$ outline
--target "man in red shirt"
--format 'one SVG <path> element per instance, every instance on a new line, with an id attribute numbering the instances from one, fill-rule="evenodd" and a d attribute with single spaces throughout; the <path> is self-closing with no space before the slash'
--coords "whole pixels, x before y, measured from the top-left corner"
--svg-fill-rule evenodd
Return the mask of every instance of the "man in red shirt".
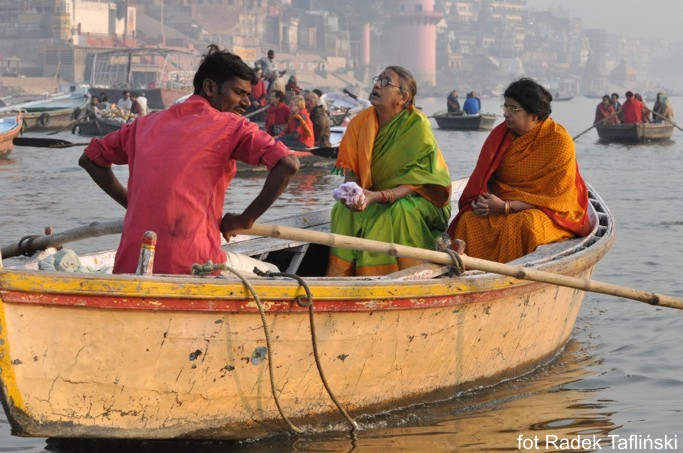
<path id="1" fill-rule="evenodd" d="M 101 139 L 93 139 L 78 162 L 103 190 L 126 209 L 122 234 L 114 265 L 114 273 L 135 273 L 144 231 L 151 230 L 158 234 L 153 272 L 169 274 L 189 274 L 194 263 L 226 263 L 226 254 L 221 249 L 221 233 L 228 242 L 233 231 L 250 227 L 280 196 L 299 167 L 298 159 L 287 148 L 259 129 L 257 125 L 241 116 L 248 106 L 254 72 L 237 56 L 210 44 L 194 77 L 194 94 L 184 102 L 144 116 Z M 229 213 L 222 215 L 225 193 L 236 173 L 237 160 L 254 165 L 265 165 L 270 171 L 259 194 L 241 214 Z M 117 178 L 111 168 L 112 164 L 129 166 L 129 175 L 126 188 Z"/>
<path id="2" fill-rule="evenodd" d="M 270 106 L 267 111 L 265 127 L 266 127 L 266 132 L 272 136 L 277 136 L 286 129 L 290 114 L 290 109 L 284 101 L 285 96 L 283 92 L 276 90 L 270 92 L 268 99 Z"/>
<path id="3" fill-rule="evenodd" d="M 629 124 L 642 123 L 642 117 L 643 105 L 640 101 L 636 99 L 631 91 L 626 91 L 626 101 L 622 105 L 622 110 L 623 114 L 622 123 L 625 124 Z"/>

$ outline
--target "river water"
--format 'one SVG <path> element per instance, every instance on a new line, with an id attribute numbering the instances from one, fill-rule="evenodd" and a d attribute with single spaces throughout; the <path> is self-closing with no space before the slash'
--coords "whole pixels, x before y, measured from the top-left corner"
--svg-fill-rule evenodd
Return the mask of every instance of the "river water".
<path id="1" fill-rule="evenodd" d="M 341 432 L 321 436 L 283 437 L 246 443 L 202 442 L 98 442 L 13 438 L 5 415 L 0 413 L 0 452 L 134 452 L 315 451 L 514 451 L 519 449 L 585 451 L 599 449 L 590 443 L 594 436 L 606 438 L 602 450 L 651 451 L 647 442 L 661 441 L 664 452 L 683 448 L 683 321 L 683 312 L 610 296 L 587 293 L 569 345 L 553 363 L 525 377 L 441 403 L 409 408 L 376 417 L 358 419 L 364 430 L 352 436 Z M 605 200 L 617 221 L 617 239 L 612 249 L 596 267 L 595 280 L 683 297 L 683 200 L 677 182 L 683 173 L 683 132 L 675 129 L 671 142 L 631 146 L 598 144 L 595 129 L 576 139 L 577 154 L 582 175 Z M 61 149 L 15 147 L 8 160 L 0 161 L 0 245 L 7 245 L 28 234 L 41 234 L 47 224 L 60 231 L 89 223 L 122 217 L 124 210 L 101 192 L 77 164 L 83 146 Z M 260 221 L 322 208 L 331 205 L 331 191 L 342 181 L 320 169 L 299 174 L 287 192 Z M 469 176 L 487 132 L 441 131 L 433 123 L 436 137 L 455 179 Z M 552 116 L 575 136 L 591 126 L 597 99 L 578 98 L 554 103 Z M 262 173 L 239 174 L 229 192 L 225 210 L 239 211 L 246 206 L 263 184 Z M 77 252 L 116 246 L 116 237 L 105 237 L 72 246 Z M 578 435 L 587 442 L 581 446 L 546 443 L 547 439 Z M 445 100 L 417 99 L 427 115 L 444 108 Z M 483 112 L 499 113 L 501 99 L 482 99 Z M 53 136 L 76 142 L 87 141 L 66 131 Z M 674 109 L 683 110 L 683 98 L 671 98 Z M 125 179 L 125 167 L 116 170 Z"/>

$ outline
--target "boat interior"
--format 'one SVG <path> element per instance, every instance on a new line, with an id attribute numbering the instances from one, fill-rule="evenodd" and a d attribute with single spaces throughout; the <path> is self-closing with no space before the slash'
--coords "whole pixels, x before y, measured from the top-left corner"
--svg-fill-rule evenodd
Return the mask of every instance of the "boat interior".
<path id="1" fill-rule="evenodd" d="M 276 265 L 279 271 L 304 277 L 325 277 L 329 251 L 329 246 L 296 240 L 256 236 L 238 235 L 229 243 L 223 245 L 225 252 L 233 252 Z M 533 252 L 507 264 L 529 267 L 555 260 L 577 253 L 598 241 L 613 228 L 610 215 L 603 201 L 590 189 L 589 196 L 591 221 L 593 226 L 591 234 L 585 237 L 540 246 Z M 379 279 L 410 280 L 445 277 L 451 274 L 451 267 L 429 262 L 388 275 L 375 277 L 352 277 L 356 279 L 370 280 Z M 329 209 L 324 209 L 278 219 L 277 225 L 322 232 L 329 232 Z M 113 250 L 79 256 L 82 266 L 94 269 L 101 269 L 112 266 L 115 254 Z M 15 262 L 12 258 L 4 263 L 7 268 L 39 269 L 39 261 L 54 253 L 55 249 L 49 249 L 26 261 Z M 457 200 L 465 182 L 457 180 L 454 184 L 454 199 Z M 467 271 L 470 276 L 482 271 Z"/>

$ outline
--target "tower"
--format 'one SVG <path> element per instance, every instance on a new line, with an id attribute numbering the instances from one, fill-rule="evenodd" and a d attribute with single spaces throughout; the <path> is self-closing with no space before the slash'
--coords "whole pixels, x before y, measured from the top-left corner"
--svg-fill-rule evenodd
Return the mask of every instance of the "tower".
<path id="1" fill-rule="evenodd" d="M 413 74 L 419 86 L 435 86 L 436 82 L 436 26 L 443 16 L 439 13 L 434 11 L 434 0 L 399 0 L 396 5 L 397 11 L 393 16 L 389 45 L 387 49 L 391 57 L 389 64 L 397 64 L 403 66 Z"/>

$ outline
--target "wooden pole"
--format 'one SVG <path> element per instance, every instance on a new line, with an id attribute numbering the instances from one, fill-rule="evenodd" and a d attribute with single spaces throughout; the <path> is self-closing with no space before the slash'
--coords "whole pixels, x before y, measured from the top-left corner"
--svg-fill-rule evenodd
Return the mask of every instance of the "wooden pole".
<path id="1" fill-rule="evenodd" d="M 606 121 L 619 113 L 619 112 L 615 111 L 614 113 L 593 124 L 592 126 L 580 133 L 574 137 L 573 138 L 574 141 L 580 137 L 581 136 L 588 132 L 598 125 L 602 124 Z"/>
<path id="2" fill-rule="evenodd" d="M 668 122 L 678 129 L 682 131 L 683 131 L 683 129 L 674 122 L 666 117 L 652 110 L 650 110 L 653 114 L 659 117 Z"/>
<path id="3" fill-rule="evenodd" d="M 51 247 L 58 247 L 66 243 L 73 242 L 89 238 L 112 234 L 121 234 L 123 227 L 123 219 L 104 223 L 94 222 L 86 226 L 76 228 L 59 233 L 52 234 L 19 241 L 2 247 L 0 255 L 5 258 L 15 257 L 25 253 L 29 254 Z"/>
<path id="4" fill-rule="evenodd" d="M 470 257 L 466 255 L 460 255 L 464 264 L 467 269 L 473 269 L 513 277 L 519 279 L 552 284 L 592 292 L 622 297 L 647 303 L 651 305 L 664 306 L 683 310 L 683 299 L 651 292 L 600 282 L 595 280 L 578 278 L 564 275 Z M 251 229 L 235 231 L 242 234 L 263 236 L 315 243 L 335 247 L 383 253 L 388 255 L 432 262 L 446 265 L 453 264 L 450 255 L 446 253 L 389 243 L 347 236 L 276 225 L 254 224 Z"/>

